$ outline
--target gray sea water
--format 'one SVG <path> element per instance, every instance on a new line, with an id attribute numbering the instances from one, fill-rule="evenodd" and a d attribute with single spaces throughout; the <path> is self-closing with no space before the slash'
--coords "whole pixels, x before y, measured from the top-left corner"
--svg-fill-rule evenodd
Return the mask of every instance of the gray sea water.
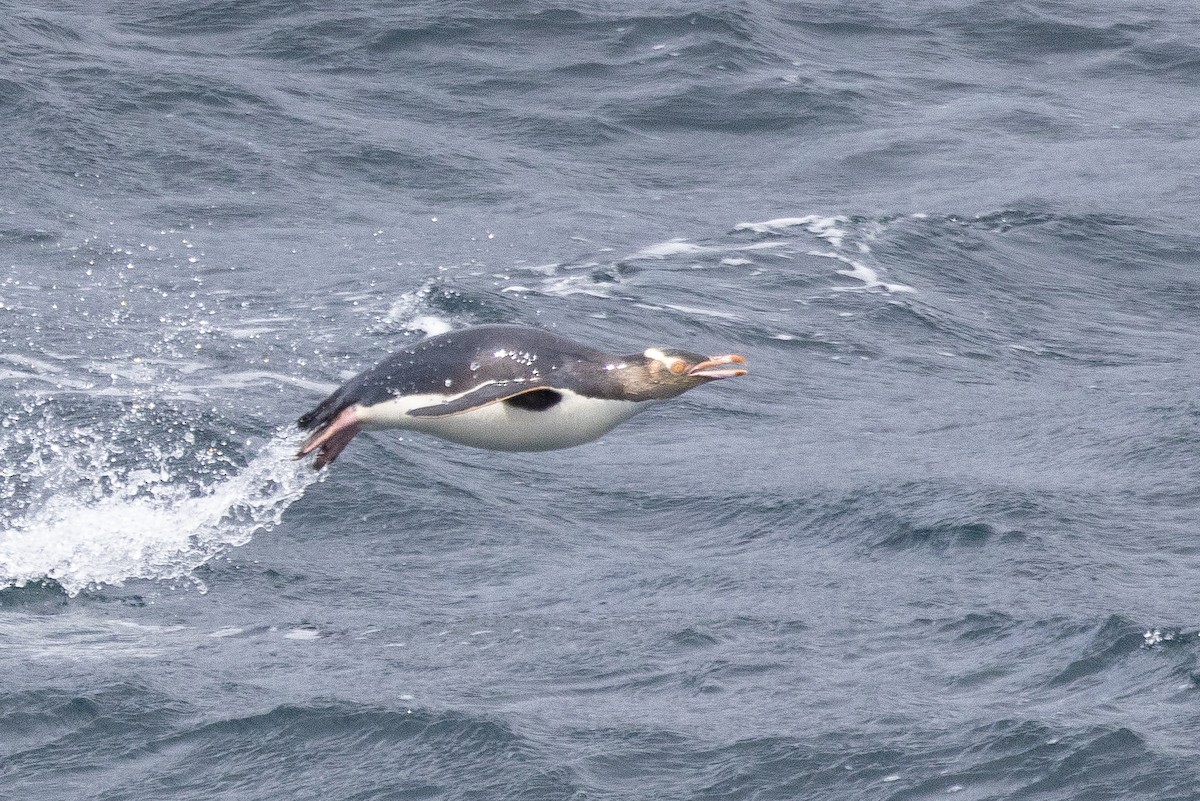
<path id="1" fill-rule="evenodd" d="M 540 2 L 288 3 L 269 0 L 59 0 L 0 7 L 0 798 L 55 799 L 488 799 L 1021 799 L 1200 799 L 1200 366 L 1200 12 L 1192 2 Z M 486 322 L 533 324 L 622 353 L 658 344 L 747 356 L 751 375 L 695 390 L 580 448 L 540 454 L 488 453 L 414 435 L 365 434 L 324 474 L 293 461 L 296 418 L 340 382 L 425 332 Z"/>

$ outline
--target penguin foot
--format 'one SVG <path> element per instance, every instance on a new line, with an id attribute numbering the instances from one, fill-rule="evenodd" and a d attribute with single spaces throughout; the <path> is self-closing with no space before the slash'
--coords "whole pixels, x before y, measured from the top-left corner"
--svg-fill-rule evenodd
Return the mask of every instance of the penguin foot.
<path id="1" fill-rule="evenodd" d="M 354 407 L 343 410 L 332 422 L 309 438 L 294 457 L 300 459 L 315 451 L 319 452 L 313 464 L 315 469 L 319 470 L 334 462 L 349 443 L 361 430 Z"/>

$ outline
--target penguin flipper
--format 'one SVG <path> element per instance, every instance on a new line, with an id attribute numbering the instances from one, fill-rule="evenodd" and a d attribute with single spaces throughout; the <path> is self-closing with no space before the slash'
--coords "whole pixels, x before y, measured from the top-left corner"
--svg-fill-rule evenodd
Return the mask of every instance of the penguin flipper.
<path id="1" fill-rule="evenodd" d="M 513 406 L 531 411 L 542 411 L 556 405 L 562 398 L 562 393 L 554 389 L 543 387 L 515 387 L 511 384 L 502 384 L 495 383 L 485 385 L 452 400 L 408 411 L 408 415 L 416 417 L 441 417 L 468 412 L 498 402 L 506 402 Z"/>

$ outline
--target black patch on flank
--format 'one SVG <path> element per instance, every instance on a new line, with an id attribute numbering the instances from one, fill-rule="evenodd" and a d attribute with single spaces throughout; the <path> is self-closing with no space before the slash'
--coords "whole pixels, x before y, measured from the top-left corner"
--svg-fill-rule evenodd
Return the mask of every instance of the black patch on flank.
<path id="1" fill-rule="evenodd" d="M 563 393 L 550 389 L 537 389 L 507 398 L 504 403 L 516 408 L 535 412 L 548 410 L 563 400 Z"/>

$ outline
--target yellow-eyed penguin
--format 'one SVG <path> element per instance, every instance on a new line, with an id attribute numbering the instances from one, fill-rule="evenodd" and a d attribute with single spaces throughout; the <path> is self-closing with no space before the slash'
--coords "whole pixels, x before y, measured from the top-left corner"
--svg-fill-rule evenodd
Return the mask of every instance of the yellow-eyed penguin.
<path id="1" fill-rule="evenodd" d="M 591 442 L 657 401 L 668 399 L 709 381 L 745 375 L 743 356 L 732 354 L 710 357 L 678 349 L 650 348 L 640 354 L 617 356 L 544 330 L 514 325 L 487 325 L 452 331 L 424 339 L 395 353 L 376 366 L 352 378 L 297 421 L 300 429 L 313 432 L 298 452 L 297 459 L 318 450 L 314 465 L 318 469 L 332 463 L 360 430 L 408 429 L 479 448 L 512 451 L 537 451 L 570 447 Z"/>

